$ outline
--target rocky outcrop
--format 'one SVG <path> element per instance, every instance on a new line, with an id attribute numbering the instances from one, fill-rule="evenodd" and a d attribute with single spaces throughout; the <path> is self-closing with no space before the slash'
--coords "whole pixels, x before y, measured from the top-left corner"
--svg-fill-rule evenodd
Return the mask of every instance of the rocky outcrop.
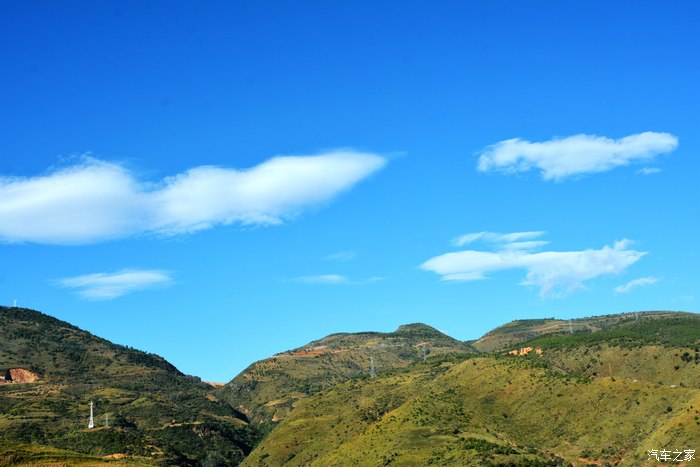
<path id="1" fill-rule="evenodd" d="M 5 383 L 29 383 L 38 381 L 41 378 L 37 374 L 29 370 L 21 368 L 9 368 L 5 373 Z"/>
<path id="2" fill-rule="evenodd" d="M 543 352 L 542 349 L 536 348 L 538 349 L 534 349 L 531 347 L 525 347 L 518 350 L 513 350 L 508 352 L 509 355 L 522 356 L 528 355 L 530 352 L 534 350 L 537 355 L 542 355 Z"/>

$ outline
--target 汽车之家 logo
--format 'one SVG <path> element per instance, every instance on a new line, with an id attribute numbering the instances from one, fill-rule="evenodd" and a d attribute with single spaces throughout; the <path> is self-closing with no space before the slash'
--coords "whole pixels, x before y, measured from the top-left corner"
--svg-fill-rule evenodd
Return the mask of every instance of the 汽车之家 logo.
<path id="1" fill-rule="evenodd" d="M 652 460 L 670 462 L 685 462 L 690 461 L 694 459 L 695 450 L 688 449 L 684 450 L 672 450 L 674 451 L 663 449 L 661 450 L 653 449 L 647 451 L 648 456 L 647 460 Z"/>

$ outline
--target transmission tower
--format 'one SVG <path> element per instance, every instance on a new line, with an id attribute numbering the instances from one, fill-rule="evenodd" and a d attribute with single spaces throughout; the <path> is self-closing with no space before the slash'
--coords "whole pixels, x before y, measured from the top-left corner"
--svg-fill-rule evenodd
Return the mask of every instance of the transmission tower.
<path id="1" fill-rule="evenodd" d="M 94 427 L 93 405 L 93 401 L 90 401 L 90 415 L 88 427 L 89 429 L 93 429 Z"/>
<path id="2" fill-rule="evenodd" d="M 369 374 L 371 378 L 374 378 L 376 375 L 376 370 L 373 357 L 370 357 L 370 370 Z"/>
<path id="3" fill-rule="evenodd" d="M 427 347 L 425 346 L 421 346 L 422 354 L 424 363 L 427 359 Z"/>

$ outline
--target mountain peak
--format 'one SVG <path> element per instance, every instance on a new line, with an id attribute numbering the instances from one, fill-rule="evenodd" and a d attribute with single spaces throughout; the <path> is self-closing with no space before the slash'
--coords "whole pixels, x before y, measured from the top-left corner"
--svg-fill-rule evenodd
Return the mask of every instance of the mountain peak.
<path id="1" fill-rule="evenodd" d="M 423 333 L 428 332 L 432 333 L 445 334 L 440 331 L 428 325 L 421 323 L 411 323 L 409 324 L 400 325 L 395 332 L 397 333 L 408 332 L 419 332 Z"/>

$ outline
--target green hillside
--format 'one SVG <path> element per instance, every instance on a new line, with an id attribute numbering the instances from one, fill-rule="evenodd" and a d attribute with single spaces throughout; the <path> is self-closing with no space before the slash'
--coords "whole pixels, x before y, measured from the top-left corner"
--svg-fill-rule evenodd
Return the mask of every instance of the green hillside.
<path id="1" fill-rule="evenodd" d="M 143 460 L 129 459 L 108 461 L 98 456 L 94 456 L 63 450 L 41 445 L 0 440 L 0 467 L 13 466 L 33 466 L 37 465 L 48 466 L 53 466 L 78 465 L 82 467 L 88 467 L 108 465 L 111 467 L 124 466 L 141 466 L 152 465 Z"/>
<path id="2" fill-rule="evenodd" d="M 644 315 L 640 318 L 619 314 L 605 319 L 606 325 L 519 342 L 517 347 L 530 346 L 543 350 L 539 357 L 534 351 L 525 356 L 512 356 L 503 351 L 471 356 L 456 355 L 432 358 L 367 379 L 346 382 L 302 400 L 288 418 L 267 437 L 245 461 L 246 465 L 539 465 L 641 465 L 648 449 L 696 449 L 700 444 L 700 326 L 700 316 L 691 314 Z"/>
<path id="3" fill-rule="evenodd" d="M 647 323 L 652 320 L 684 317 L 692 319 L 698 316 L 690 313 L 663 311 L 629 313 L 597 316 L 568 320 L 564 320 L 552 318 L 538 319 L 516 320 L 491 330 L 479 339 L 469 343 L 479 351 L 486 352 L 502 350 L 539 337 L 551 335 L 566 334 L 572 332 L 581 333 L 613 329 L 630 322 L 642 320 Z"/>
<path id="4" fill-rule="evenodd" d="M 424 324 L 411 324 L 399 327 L 395 332 L 389 333 L 370 332 L 333 334 L 299 348 L 282 353 L 261 361 L 254 363 L 217 392 L 218 396 L 234 405 L 250 416 L 253 421 L 263 424 L 282 421 L 298 402 L 309 395 L 353 378 L 369 378 L 372 359 L 378 375 L 392 369 L 405 367 L 425 358 L 454 353 L 474 353 L 471 347 Z"/>
<path id="5" fill-rule="evenodd" d="M 700 314 L 656 312 L 602 316 L 569 321 L 551 319 L 515 321 L 495 329 L 474 343 L 462 343 L 424 324 L 405 325 L 392 332 L 337 333 L 256 363 L 218 389 L 181 373 L 161 357 L 110 343 L 67 323 L 32 310 L 0 307 L 0 465 L 158 466 L 297 465 L 531 465 L 644 465 L 647 449 L 695 450 L 700 444 Z M 96 429 L 87 429 L 90 400 L 95 403 Z"/>
<path id="6" fill-rule="evenodd" d="M 0 440 L 11 455 L 17 457 L 12 463 L 34 463 L 32 455 L 45 459 L 54 456 L 59 460 L 67 456 L 73 459 L 70 464 L 106 456 L 122 459 L 116 463 L 128 462 L 149 465 L 229 465 L 239 463 L 258 441 L 259 433 L 248 424 L 246 417 L 213 394 L 213 388 L 194 377 L 184 375 L 161 357 L 110 343 L 67 323 L 32 310 L 0 307 L 0 376 L 9 368 L 19 368 L 33 372 L 41 378 L 37 382 L 0 384 Z M 87 430 L 90 400 L 95 403 L 96 429 Z M 54 452 L 40 446 L 49 446 L 62 450 Z M 105 416 L 109 416 L 109 427 L 105 427 Z"/>

